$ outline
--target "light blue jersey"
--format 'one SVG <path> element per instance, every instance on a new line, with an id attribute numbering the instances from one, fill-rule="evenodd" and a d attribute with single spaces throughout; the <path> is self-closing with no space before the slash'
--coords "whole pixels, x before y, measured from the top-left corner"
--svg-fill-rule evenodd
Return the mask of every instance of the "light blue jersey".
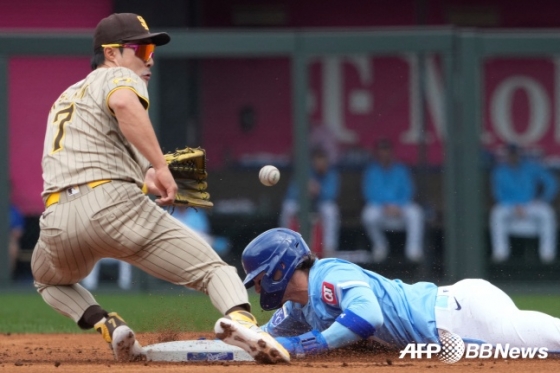
<path id="1" fill-rule="evenodd" d="M 492 174 L 492 188 L 495 199 L 500 203 L 506 205 L 525 204 L 537 199 L 541 199 L 546 202 L 550 203 L 556 196 L 558 189 L 558 184 L 554 175 L 548 170 L 538 163 L 525 160 L 522 160 L 518 165 L 502 164 L 496 167 Z"/>
<path id="2" fill-rule="evenodd" d="M 322 259 L 315 262 L 309 272 L 309 299 L 306 305 L 288 302 L 276 312 L 263 329 L 274 336 L 295 336 L 314 329 L 322 332 L 332 348 L 344 345 L 347 341 L 360 339 L 356 334 L 335 320 L 344 313 L 356 315 L 374 328 L 373 339 L 398 348 L 403 348 L 409 343 L 439 343 L 434 310 L 437 293 L 437 285 L 427 282 L 420 282 L 410 285 L 398 280 L 391 280 L 371 271 L 366 270 L 352 263 L 338 259 Z"/>

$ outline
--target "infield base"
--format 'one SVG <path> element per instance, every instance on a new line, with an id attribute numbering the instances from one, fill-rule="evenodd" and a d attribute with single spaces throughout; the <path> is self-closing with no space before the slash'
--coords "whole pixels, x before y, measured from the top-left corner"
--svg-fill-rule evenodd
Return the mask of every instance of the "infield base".
<path id="1" fill-rule="evenodd" d="M 152 361 L 191 362 L 210 361 L 255 361 L 246 351 L 238 347 L 227 344 L 219 340 L 185 340 L 183 341 L 177 341 L 160 343 L 149 345 L 144 347 L 147 354 L 147 360 Z"/>

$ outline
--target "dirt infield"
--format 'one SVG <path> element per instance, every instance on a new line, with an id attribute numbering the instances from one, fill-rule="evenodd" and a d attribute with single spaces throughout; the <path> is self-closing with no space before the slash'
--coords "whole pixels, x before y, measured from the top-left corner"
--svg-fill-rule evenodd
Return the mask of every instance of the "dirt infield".
<path id="1" fill-rule="evenodd" d="M 507 373 L 516 372 L 558 372 L 560 368 L 560 359 L 533 360 L 508 360 L 464 359 L 454 364 L 445 364 L 436 359 L 422 360 L 399 359 L 398 354 L 385 352 L 374 351 L 364 348 L 345 349 L 331 353 L 325 356 L 296 360 L 289 365 L 274 365 L 262 366 L 252 362 L 226 363 L 163 363 L 157 362 L 115 363 L 111 352 L 99 335 L 88 333 L 81 334 L 0 334 L 0 372 L 21 372 L 44 373 L 50 372 L 95 373 L 108 371 L 115 372 L 175 372 L 204 373 L 208 372 L 225 373 L 263 373 L 270 372 L 281 373 L 324 372 L 328 373 L 377 371 L 396 372 L 479 372 Z M 145 345 L 174 340 L 190 340 L 202 337 L 215 338 L 210 334 L 168 333 L 150 334 L 139 334 L 138 338 Z"/>

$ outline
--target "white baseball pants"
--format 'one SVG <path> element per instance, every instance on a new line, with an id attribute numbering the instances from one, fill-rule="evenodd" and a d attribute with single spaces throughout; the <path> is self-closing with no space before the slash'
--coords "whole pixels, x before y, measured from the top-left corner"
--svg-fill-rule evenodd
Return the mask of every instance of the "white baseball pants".
<path id="1" fill-rule="evenodd" d="M 554 210 L 546 203 L 536 201 L 524 205 L 525 219 L 532 220 L 536 223 L 536 233 L 539 238 L 539 256 L 543 262 L 550 262 L 554 260 L 556 256 L 556 220 Z M 519 219 L 515 214 L 515 207 L 497 204 L 492 209 L 490 219 L 490 223 L 493 257 L 497 261 L 502 261 L 508 258 L 510 254 L 510 248 L 508 238 L 510 234 L 516 234 L 509 228 L 515 219 Z"/>
<path id="2" fill-rule="evenodd" d="M 194 231 L 176 219 L 141 192 L 134 183 L 114 180 L 91 189 L 85 185 L 79 187 L 79 193 L 72 194 L 62 193 L 59 202 L 48 207 L 40 219 L 41 233 L 33 253 L 31 265 L 36 287 L 47 304 L 60 313 L 78 322 L 89 307 L 98 304 L 90 292 L 79 284 L 90 272 L 99 259 L 108 257 L 124 261 L 157 278 L 208 294 L 212 304 L 223 314 L 235 306 L 249 303 L 247 292 L 235 268 L 226 264 L 210 246 Z"/>
<path id="3" fill-rule="evenodd" d="M 397 224 L 394 218 L 389 218 L 383 214 L 383 205 L 366 204 L 362 212 L 362 222 L 367 233 L 373 245 L 374 257 L 383 258 L 386 256 L 389 249 L 387 239 L 384 233 L 385 229 L 405 230 L 407 235 L 405 249 L 405 253 L 406 257 L 414 261 L 423 257 L 424 214 L 419 205 L 412 203 L 402 207 L 401 210 L 402 215 Z"/>
<path id="4" fill-rule="evenodd" d="M 488 343 L 493 345 L 510 343 L 510 347 L 540 348 L 547 347 L 549 353 L 560 353 L 560 319 L 538 311 L 519 310 L 510 297 L 503 291 L 487 281 L 480 279 L 464 279 L 452 285 L 439 287 L 435 311 L 437 328 L 449 331 L 458 335 L 467 343 Z"/>
<path id="5" fill-rule="evenodd" d="M 339 209 L 336 203 L 331 201 L 320 202 L 318 206 L 318 210 L 323 226 L 323 251 L 335 251 L 338 249 L 340 224 Z M 299 204 L 293 200 L 287 200 L 283 202 L 279 224 L 283 227 L 290 227 L 291 220 L 297 217 L 296 216 L 299 210 Z"/>

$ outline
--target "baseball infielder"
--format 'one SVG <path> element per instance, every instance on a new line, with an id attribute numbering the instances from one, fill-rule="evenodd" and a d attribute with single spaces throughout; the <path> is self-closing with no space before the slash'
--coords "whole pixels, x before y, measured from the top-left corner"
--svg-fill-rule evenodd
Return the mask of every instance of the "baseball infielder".
<path id="1" fill-rule="evenodd" d="M 440 343 L 442 333 L 453 333 L 468 343 L 508 344 L 512 347 L 548 348 L 549 353 L 560 352 L 560 319 L 539 312 L 519 310 L 505 293 L 488 282 L 480 279 L 467 279 L 450 286 L 438 286 L 429 282 L 421 282 L 409 285 L 397 280 L 391 280 L 346 261 L 338 259 L 316 259 L 299 234 L 290 230 L 278 228 L 267 231 L 255 238 L 244 250 L 241 258 L 247 276 L 244 282 L 247 288 L 254 286 L 264 310 L 278 309 L 263 329 L 276 337 L 293 356 L 300 357 L 342 347 L 363 339 L 371 338 L 385 345 L 401 349 L 410 343 Z"/>
<path id="2" fill-rule="evenodd" d="M 106 312 L 78 282 L 85 278 L 99 259 L 107 257 L 123 260 L 158 278 L 204 292 L 209 295 L 213 305 L 226 317 L 224 322 L 230 329 L 243 328 L 256 346 L 248 352 L 259 361 L 270 362 L 289 360 L 289 355 L 274 339 L 257 327 L 255 318 L 248 312 L 250 307 L 246 291 L 233 267 L 227 265 L 198 234 L 178 221 L 157 205 L 171 204 L 178 189 L 164 159 L 148 115 L 149 98 L 147 90 L 155 47 L 170 42 L 170 36 L 165 33 L 150 33 L 147 24 L 141 16 L 125 13 L 112 15 L 100 21 L 95 31 L 94 40 L 93 72 L 63 92 L 53 105 L 48 117 L 42 164 L 44 183 L 43 197 L 46 208 L 40 219 L 40 236 L 34 251 L 31 264 L 36 287 L 46 303 L 63 315 L 71 317 L 81 329 L 96 328 L 112 348 L 118 361 L 141 360 L 145 354 L 134 333 L 117 314 Z M 142 193 L 143 186 L 149 193 L 159 196 L 155 203 Z"/>

